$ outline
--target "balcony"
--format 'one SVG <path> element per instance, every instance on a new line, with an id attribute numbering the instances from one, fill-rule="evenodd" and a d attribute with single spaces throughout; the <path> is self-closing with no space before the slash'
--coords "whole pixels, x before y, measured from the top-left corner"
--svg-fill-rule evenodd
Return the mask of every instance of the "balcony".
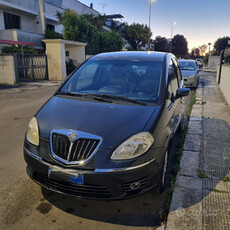
<path id="1" fill-rule="evenodd" d="M 35 48 L 39 49 L 43 48 L 42 44 L 42 40 L 44 37 L 44 35 L 40 34 L 32 33 L 19 30 L 15 29 L 8 29 L 6 30 L 0 30 L 0 39 L 9 40 L 17 41 L 21 41 L 30 43 L 34 43 L 35 45 L 34 49 Z"/>

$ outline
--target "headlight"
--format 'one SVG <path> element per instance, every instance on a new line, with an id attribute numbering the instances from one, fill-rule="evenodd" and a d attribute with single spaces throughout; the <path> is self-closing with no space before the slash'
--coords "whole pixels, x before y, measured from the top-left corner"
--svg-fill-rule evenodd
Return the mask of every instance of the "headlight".
<path id="1" fill-rule="evenodd" d="M 194 79 L 195 77 L 196 76 L 192 75 L 188 78 L 190 79 Z"/>
<path id="2" fill-rule="evenodd" d="M 34 116 L 30 121 L 29 123 L 27 132 L 26 137 L 29 142 L 34 145 L 37 146 L 39 145 L 39 136 L 38 125 L 37 120 Z"/>
<path id="3" fill-rule="evenodd" d="M 148 132 L 143 132 L 136 134 L 131 137 L 121 144 L 113 153 L 111 157 L 111 159 L 116 160 L 125 160 L 135 158 L 145 153 L 151 146 L 154 142 L 154 139 L 152 135 Z"/>

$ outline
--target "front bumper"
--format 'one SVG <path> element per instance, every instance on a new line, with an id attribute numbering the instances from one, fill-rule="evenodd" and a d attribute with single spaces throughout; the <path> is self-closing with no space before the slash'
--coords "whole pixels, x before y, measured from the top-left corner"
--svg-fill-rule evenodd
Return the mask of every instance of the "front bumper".
<path id="1" fill-rule="evenodd" d="M 103 200 L 110 200 L 130 198 L 144 193 L 157 186 L 160 176 L 161 168 L 154 158 L 146 163 L 137 166 L 126 168 L 100 169 L 88 170 L 79 170 L 61 167 L 53 164 L 48 163 L 25 148 L 24 149 L 24 157 L 27 164 L 27 174 L 37 183 L 46 188 L 56 192 L 75 196 L 81 198 Z M 84 183 L 82 184 L 75 183 L 71 178 L 80 176 L 84 177 Z M 131 189 L 132 186 L 129 186 L 135 182 L 140 183 L 135 189 Z"/>

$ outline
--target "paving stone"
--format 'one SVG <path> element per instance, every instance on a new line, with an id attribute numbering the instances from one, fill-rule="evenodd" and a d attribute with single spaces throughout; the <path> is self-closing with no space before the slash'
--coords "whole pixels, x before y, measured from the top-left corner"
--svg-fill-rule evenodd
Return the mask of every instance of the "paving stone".
<path id="1" fill-rule="evenodd" d="M 203 223 L 203 229 L 229 229 L 230 223 L 230 217 L 229 219 L 230 213 L 230 185 L 229 181 L 228 183 L 218 180 L 209 179 L 205 179 L 203 182 L 203 197 L 204 197 L 202 201 Z"/>
<path id="2" fill-rule="evenodd" d="M 188 134 L 196 134 L 201 135 L 203 134 L 202 123 L 201 121 L 203 120 L 198 121 L 200 120 L 190 120 L 188 130 Z"/>
<path id="3" fill-rule="evenodd" d="M 179 175 L 184 176 L 197 177 L 197 171 L 199 168 L 199 152 L 185 151 L 184 150 L 181 160 L 180 165 L 181 169 L 179 173 Z"/>
<path id="4" fill-rule="evenodd" d="M 202 115 L 202 105 L 195 105 L 197 104 L 193 105 L 193 110 L 192 108 L 191 116 L 196 116 L 201 117 Z"/>
<path id="5" fill-rule="evenodd" d="M 191 177 L 177 176 L 177 183 L 175 186 L 175 190 L 173 194 L 172 202 L 170 208 L 170 214 L 167 221 L 167 229 L 172 230 L 190 230 L 201 229 L 202 225 L 202 221 L 199 217 L 200 213 L 202 209 L 202 183 L 200 179 L 196 179 Z"/>
<path id="6" fill-rule="evenodd" d="M 201 140 L 201 136 L 200 135 L 188 134 L 187 133 L 186 138 L 184 145 L 184 150 L 191 151 L 196 151 L 196 152 L 200 151 Z"/>
<path id="7" fill-rule="evenodd" d="M 190 116 L 190 121 L 202 121 L 203 118 L 202 117 L 194 116 Z"/>

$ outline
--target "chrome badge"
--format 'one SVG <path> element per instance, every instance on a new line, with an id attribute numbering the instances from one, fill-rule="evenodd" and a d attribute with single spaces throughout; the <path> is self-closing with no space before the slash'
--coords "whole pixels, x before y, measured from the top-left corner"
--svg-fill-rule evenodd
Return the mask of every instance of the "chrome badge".
<path id="1" fill-rule="evenodd" d="M 71 132 L 68 137 L 70 142 L 72 142 L 76 140 L 77 136 L 77 134 L 73 132 Z"/>

